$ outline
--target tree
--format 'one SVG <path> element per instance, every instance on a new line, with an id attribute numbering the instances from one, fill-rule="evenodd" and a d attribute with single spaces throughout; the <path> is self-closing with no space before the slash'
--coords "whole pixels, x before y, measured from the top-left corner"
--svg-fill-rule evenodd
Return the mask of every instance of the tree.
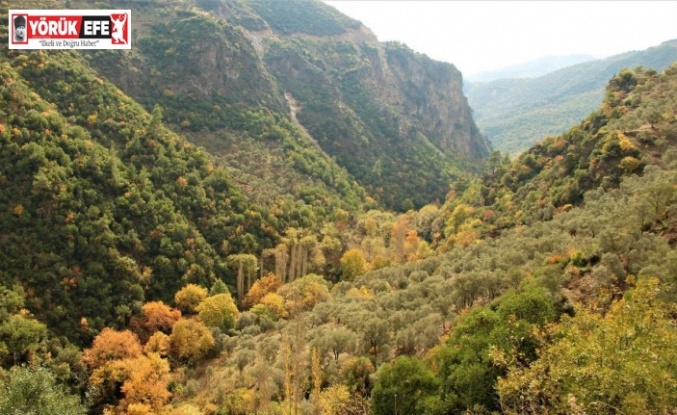
<path id="1" fill-rule="evenodd" d="M 340 415 L 345 413 L 349 405 L 350 399 L 350 393 L 348 389 L 345 385 L 337 384 L 329 387 L 322 392 L 321 395 L 322 415 Z"/>
<path id="2" fill-rule="evenodd" d="M 280 243 L 274 248 L 273 253 L 275 260 L 275 274 L 279 276 L 283 282 L 287 282 L 287 265 L 289 258 L 288 250 L 289 250 L 288 246 L 284 243 Z"/>
<path id="3" fill-rule="evenodd" d="M 304 360 L 301 355 L 305 349 L 305 324 L 302 318 L 296 317 L 287 327 L 287 331 L 283 336 L 282 352 L 284 372 L 284 390 L 286 413 L 295 415 L 299 414 L 299 406 L 303 389 L 304 374 L 305 370 Z"/>
<path id="4" fill-rule="evenodd" d="M 322 409 L 322 400 L 321 389 L 323 378 L 321 362 L 319 350 L 313 347 L 311 355 L 312 386 L 312 393 L 313 415 L 321 415 Z"/>
<path id="5" fill-rule="evenodd" d="M 109 328 L 104 328 L 99 335 L 95 337 L 91 348 L 84 350 L 83 359 L 92 370 L 104 366 L 107 362 L 115 360 L 121 360 L 129 358 L 136 358 L 142 354 L 142 348 L 137 336 L 128 330 L 119 331 Z"/>
<path id="6" fill-rule="evenodd" d="M 261 299 L 268 294 L 276 292 L 278 288 L 282 286 L 282 280 L 278 275 L 270 273 L 256 281 L 251 288 L 244 299 L 243 304 L 246 306 L 252 306 L 260 302 Z"/>
<path id="7" fill-rule="evenodd" d="M 393 259 L 397 262 L 403 262 L 406 256 L 405 249 L 405 239 L 410 229 L 410 223 L 411 219 L 410 216 L 402 214 L 398 217 L 396 222 L 393 226 L 391 232 L 390 248 L 392 252 Z"/>
<path id="8" fill-rule="evenodd" d="M 129 359 L 125 362 L 129 370 L 129 374 L 121 389 L 124 397 L 119 406 L 124 409 L 133 404 L 147 404 L 154 413 L 160 410 L 168 401 L 172 394 L 166 389 L 169 381 L 169 363 L 157 354 L 151 353 L 147 356 L 141 356 L 134 359 Z"/>
<path id="9" fill-rule="evenodd" d="M 375 369 L 374 365 L 368 357 L 362 356 L 357 357 L 351 357 L 346 360 L 341 368 L 340 372 L 345 384 L 351 393 L 367 397 L 372 389 L 371 379 Z"/>
<path id="10" fill-rule="evenodd" d="M 227 330 L 233 328 L 238 315 L 238 310 L 232 298 L 229 293 L 224 293 L 208 297 L 199 304 L 196 309 L 201 320 L 209 327 L 218 327 L 223 330 Z"/>
<path id="11" fill-rule="evenodd" d="M 80 397 L 67 393 L 64 388 L 57 384 L 54 374 L 47 369 L 42 367 L 15 366 L 5 373 L 0 374 L 0 414 L 6 415 L 15 414 L 48 415 L 86 415 L 86 409 L 80 402 Z"/>
<path id="12" fill-rule="evenodd" d="M 195 309 L 208 295 L 207 289 L 195 284 L 188 284 L 176 293 L 174 298 L 176 306 L 185 314 L 195 314 Z"/>
<path id="13" fill-rule="evenodd" d="M 210 289 L 209 294 L 211 296 L 218 295 L 216 294 L 230 293 L 230 292 L 227 286 L 221 279 L 217 279 Z"/>
<path id="14" fill-rule="evenodd" d="M 350 249 L 341 257 L 340 262 L 343 280 L 353 280 L 357 276 L 364 274 L 367 269 L 367 264 L 364 255 L 360 249 L 354 248 Z"/>
<path id="15" fill-rule="evenodd" d="M 327 301 L 330 297 L 328 286 L 328 282 L 321 276 L 314 274 L 309 274 L 283 286 L 278 290 L 278 294 L 284 298 L 286 310 L 292 315 L 298 312 L 312 309 L 319 302 Z"/>
<path id="16" fill-rule="evenodd" d="M 47 327 L 43 324 L 33 319 L 20 314 L 15 314 L 10 316 L 4 321 L 0 320 L 0 362 L 2 366 L 9 367 L 17 364 L 29 362 L 35 353 L 44 346 L 43 342 L 47 339 Z"/>
<path id="17" fill-rule="evenodd" d="M 159 331 L 165 334 L 170 334 L 173 324 L 181 318 L 181 311 L 172 308 L 160 301 L 153 302 L 149 302 L 143 305 L 142 310 L 143 316 L 139 319 L 133 317 L 130 326 L 139 336 L 141 341 L 145 343 L 155 332 Z"/>
<path id="18" fill-rule="evenodd" d="M 285 307 L 284 300 L 279 294 L 273 292 L 265 295 L 260 301 L 252 310 L 256 313 L 255 309 L 259 309 L 261 307 L 268 311 L 264 313 L 269 315 L 275 320 L 282 318 L 286 318 L 289 314 Z"/>
<path id="19" fill-rule="evenodd" d="M 171 355 L 180 360 L 194 363 L 206 356 L 214 347 L 216 343 L 210 331 L 202 322 L 192 319 L 181 319 L 174 325 L 170 339 L 170 345 Z"/>
<path id="20" fill-rule="evenodd" d="M 361 321 L 362 348 L 364 352 L 371 354 L 375 357 L 384 352 L 383 346 L 390 344 L 390 330 L 388 321 L 380 317 L 373 315 L 368 315 Z"/>
<path id="21" fill-rule="evenodd" d="M 340 327 L 330 330 L 325 340 L 326 341 L 326 345 L 331 351 L 335 361 L 337 361 L 342 352 L 348 352 L 354 349 L 357 339 L 355 333 L 349 329 L 341 325 Z"/>
<path id="22" fill-rule="evenodd" d="M 574 317 L 563 316 L 561 323 L 552 327 L 547 336 L 555 341 L 543 348 L 539 358 L 528 366 L 516 361 L 508 366 L 508 376 L 499 380 L 498 385 L 502 406 L 507 414 L 526 413 L 544 413 L 631 414 L 657 414 L 668 413 L 677 407 L 677 381 L 674 364 L 677 360 L 677 337 L 671 317 L 673 307 L 658 299 L 663 288 L 655 277 L 639 282 L 635 288 L 613 304 L 605 315 L 579 306 Z"/>
<path id="23" fill-rule="evenodd" d="M 236 281 L 237 293 L 237 301 L 238 305 L 242 305 L 245 291 L 248 291 L 251 287 L 251 277 L 256 274 L 256 272 L 258 265 L 258 260 L 254 255 L 248 254 L 236 254 L 228 256 L 228 262 L 233 266 L 237 266 L 237 277 Z M 245 275 L 246 277 L 246 286 L 245 283 Z"/>
<path id="24" fill-rule="evenodd" d="M 396 359 L 393 364 L 383 364 L 377 373 L 378 379 L 372 391 L 371 401 L 373 410 L 375 415 L 420 414 L 425 414 L 439 406 L 438 383 L 434 375 L 420 360 L 402 356 Z"/>
<path id="25" fill-rule="evenodd" d="M 144 353 L 148 354 L 151 353 L 156 353 L 161 356 L 165 357 L 168 355 L 170 348 L 170 340 L 168 335 L 161 332 L 157 332 L 152 335 L 144 346 Z"/>

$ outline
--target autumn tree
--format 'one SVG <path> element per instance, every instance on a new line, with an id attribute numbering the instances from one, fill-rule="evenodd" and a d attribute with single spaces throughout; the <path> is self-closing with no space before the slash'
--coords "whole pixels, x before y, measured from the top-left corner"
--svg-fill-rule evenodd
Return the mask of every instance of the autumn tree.
<path id="1" fill-rule="evenodd" d="M 352 248 L 347 251 L 341 258 L 340 262 L 342 274 L 342 277 L 347 280 L 353 280 L 357 276 L 364 274 L 367 269 L 367 264 L 363 253 L 360 249 Z"/>
<path id="2" fill-rule="evenodd" d="M 195 309 L 208 295 L 207 289 L 195 284 L 189 284 L 185 286 L 175 294 L 174 298 L 176 306 L 185 314 L 195 314 Z"/>
<path id="3" fill-rule="evenodd" d="M 349 406 L 351 396 L 347 386 L 340 384 L 334 384 L 322 391 L 321 395 L 322 415 L 340 415 L 346 412 Z"/>
<path id="4" fill-rule="evenodd" d="M 84 350 L 83 359 L 93 371 L 102 367 L 107 363 L 111 361 L 139 357 L 142 353 L 142 347 L 136 335 L 129 330 L 119 331 L 109 328 L 104 328 L 95 338 L 91 348 Z"/>
<path id="5" fill-rule="evenodd" d="M 141 318 L 132 318 L 130 326 L 139 336 L 141 341 L 145 343 L 155 332 L 159 331 L 165 334 L 169 334 L 174 323 L 181 318 L 181 312 L 167 305 L 160 301 L 149 302 L 143 305 Z"/>
<path id="6" fill-rule="evenodd" d="M 92 388 L 93 404 L 97 408 L 108 405 L 116 406 L 124 410 L 131 404 L 147 404 L 156 410 L 163 406 L 169 398 L 170 395 L 166 388 L 169 365 L 156 354 L 151 352 L 148 356 L 143 355 L 141 346 L 136 336 L 128 330 L 118 332 L 107 327 L 95 338 L 92 347 L 83 353 L 83 359 L 91 369 L 89 383 Z M 165 336 L 162 332 L 157 332 L 158 335 Z"/>
<path id="7" fill-rule="evenodd" d="M 168 335 L 162 332 L 158 331 L 152 335 L 144 346 L 144 353 L 148 354 L 151 353 L 156 353 L 161 356 L 165 358 L 168 354 L 170 349 L 170 339 Z"/>
<path id="8" fill-rule="evenodd" d="M 313 415 L 321 415 L 322 409 L 322 403 L 321 388 L 323 380 L 323 374 L 319 350 L 317 348 L 313 348 L 311 354 L 311 362 L 312 384 L 312 395 Z"/>
<path id="9" fill-rule="evenodd" d="M 129 375 L 122 386 L 121 391 L 124 395 L 124 399 L 121 400 L 119 406 L 125 408 L 133 404 L 146 404 L 153 412 L 157 412 L 169 401 L 171 394 L 167 388 L 169 380 L 169 363 L 157 354 L 151 353 L 146 356 L 141 356 L 134 359 L 129 359 L 125 362 L 129 370 Z"/>
<path id="10" fill-rule="evenodd" d="M 192 319 L 182 319 L 174 324 L 170 338 L 170 352 L 173 357 L 180 360 L 195 363 L 207 355 L 214 347 L 216 343 L 210 331 L 202 322 Z"/>
<path id="11" fill-rule="evenodd" d="M 410 230 L 410 223 L 411 219 L 410 216 L 402 214 L 398 217 L 396 222 L 393 226 L 391 232 L 390 245 L 391 255 L 394 261 L 403 263 L 406 258 L 406 251 L 405 242 L 407 235 Z"/>
<path id="12" fill-rule="evenodd" d="M 306 329 L 305 324 L 302 318 L 297 316 L 287 327 L 287 331 L 284 334 L 281 348 L 284 372 L 284 391 L 285 401 L 283 404 L 286 412 L 295 415 L 299 414 L 301 400 L 304 389 L 306 362 L 303 357 L 303 353 L 306 345 L 305 340 L 305 333 Z"/>
<path id="13" fill-rule="evenodd" d="M 227 330 L 233 328 L 238 315 L 238 310 L 232 298 L 229 293 L 224 293 L 205 298 L 195 309 L 201 320 L 209 327 L 218 327 L 223 330 Z"/>
<path id="14" fill-rule="evenodd" d="M 272 292 L 265 295 L 259 302 L 259 303 L 252 308 L 252 312 L 258 315 L 266 315 L 270 317 L 274 320 L 281 318 L 286 318 L 289 314 L 285 305 L 285 301 L 283 297 L 276 293 Z"/>
<path id="15" fill-rule="evenodd" d="M 272 251 L 275 261 L 275 274 L 279 276 L 283 282 L 287 282 L 287 266 L 289 259 L 288 247 L 286 243 L 281 243 L 276 246 Z"/>
<path id="16" fill-rule="evenodd" d="M 291 315 L 301 311 L 312 309 L 319 302 L 327 301 L 330 297 L 328 286 L 328 282 L 321 276 L 314 274 L 309 274 L 281 287 L 277 293 L 284 298 L 285 303 L 285 307 Z"/>
<path id="17" fill-rule="evenodd" d="M 278 275 L 270 273 L 269 274 L 259 279 L 254 283 L 244 299 L 243 305 L 248 306 L 252 306 L 258 303 L 266 295 L 270 293 L 276 292 L 278 288 L 282 286 L 282 280 Z"/>

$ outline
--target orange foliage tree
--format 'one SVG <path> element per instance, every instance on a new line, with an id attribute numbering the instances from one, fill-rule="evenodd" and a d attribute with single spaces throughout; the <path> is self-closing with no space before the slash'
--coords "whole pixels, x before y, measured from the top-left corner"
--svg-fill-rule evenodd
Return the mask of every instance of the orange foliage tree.
<path id="1" fill-rule="evenodd" d="M 102 367 L 108 362 L 115 360 L 120 360 L 128 358 L 136 358 L 142 354 L 142 347 L 136 335 L 129 330 L 119 331 L 109 328 L 104 328 L 98 336 L 94 340 L 91 348 L 86 350 L 83 355 L 83 359 L 92 370 Z"/>
<path id="2" fill-rule="evenodd" d="M 277 274 L 270 273 L 255 282 L 245 297 L 243 303 L 246 306 L 252 306 L 260 302 L 260 300 L 268 294 L 276 292 L 278 288 L 282 286 L 282 280 Z"/>
<path id="3" fill-rule="evenodd" d="M 131 318 L 130 327 L 139 337 L 141 341 L 145 343 L 154 333 L 159 331 L 166 334 L 170 334 L 173 324 L 181 318 L 181 311 L 173 308 L 165 304 L 161 301 L 147 302 L 142 308 L 143 316 L 140 318 Z"/>
<path id="4" fill-rule="evenodd" d="M 124 398 L 120 403 L 119 407 L 126 408 L 132 404 L 146 404 L 153 410 L 157 410 L 163 407 L 168 401 L 172 394 L 167 390 L 167 386 L 169 379 L 169 363 L 157 354 L 151 353 L 147 356 L 141 356 L 135 359 L 127 359 L 125 362 L 128 368 L 130 368 L 129 375 L 121 389 L 124 394 Z"/>
<path id="5" fill-rule="evenodd" d="M 128 330 L 118 331 L 106 327 L 94 340 L 92 347 L 84 352 L 83 359 L 93 371 L 88 382 L 95 392 L 92 394 L 95 405 L 103 405 L 107 407 L 117 406 L 115 411 L 119 413 L 128 413 L 127 408 L 149 407 L 149 414 L 155 413 L 167 403 L 171 395 L 167 389 L 169 369 L 169 363 L 154 352 L 143 356 L 141 345 L 135 334 Z"/>

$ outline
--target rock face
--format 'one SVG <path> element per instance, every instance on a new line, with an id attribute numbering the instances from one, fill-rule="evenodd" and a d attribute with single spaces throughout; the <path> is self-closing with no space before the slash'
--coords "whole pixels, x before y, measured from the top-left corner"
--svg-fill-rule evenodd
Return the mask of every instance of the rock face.
<path id="1" fill-rule="evenodd" d="M 462 92 L 462 75 L 453 65 L 432 60 L 426 56 L 417 54 L 392 44 L 385 44 L 388 62 L 397 85 L 405 97 L 403 112 L 416 120 L 424 135 L 447 154 L 458 153 L 471 158 L 482 158 L 488 155 L 488 146 L 481 136 L 472 118 L 471 111 L 466 98 Z"/>
<path id="2" fill-rule="evenodd" d="M 193 102 L 219 102 L 237 103 L 255 107 L 262 106 L 284 113 L 286 106 L 281 93 L 261 62 L 252 44 L 246 39 L 241 31 L 203 15 L 186 13 L 181 17 L 154 24 L 147 35 L 138 40 L 133 54 L 125 56 L 126 60 L 116 56 L 108 62 L 97 59 L 95 65 L 127 93 L 143 103 L 153 104 L 163 97 L 173 99 L 175 103 L 185 100 Z"/>
<path id="3" fill-rule="evenodd" d="M 398 43 L 381 44 L 369 29 L 319 1 L 305 0 L 290 2 L 229 0 L 225 1 L 198 0 L 196 4 L 145 27 L 137 42 L 138 47 L 123 65 L 118 57 L 98 66 L 100 70 L 115 80 L 126 92 L 149 106 L 158 101 L 166 108 L 166 120 L 193 129 L 232 127 L 233 114 L 219 115 L 220 111 L 230 111 L 237 106 L 273 112 L 291 119 L 290 101 L 296 103 L 294 121 L 301 124 L 319 146 L 342 166 L 376 198 L 391 208 L 404 209 L 443 199 L 451 181 L 479 164 L 473 161 L 487 156 L 490 147 L 473 122 L 470 109 L 463 94 L 461 74 L 453 65 L 434 61 Z"/>

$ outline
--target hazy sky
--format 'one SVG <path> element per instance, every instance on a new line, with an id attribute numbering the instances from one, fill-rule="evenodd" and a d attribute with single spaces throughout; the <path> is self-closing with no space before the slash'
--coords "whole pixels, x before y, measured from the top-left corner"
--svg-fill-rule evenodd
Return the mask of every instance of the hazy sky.
<path id="1" fill-rule="evenodd" d="M 344 0 L 326 2 L 345 14 L 359 20 L 373 31 L 380 41 L 398 40 L 434 59 L 452 63 L 466 75 L 505 67 L 549 55 L 588 54 L 600 58 L 633 50 L 645 49 L 667 40 L 677 38 L 677 1 L 485 1 L 425 1 Z"/>

